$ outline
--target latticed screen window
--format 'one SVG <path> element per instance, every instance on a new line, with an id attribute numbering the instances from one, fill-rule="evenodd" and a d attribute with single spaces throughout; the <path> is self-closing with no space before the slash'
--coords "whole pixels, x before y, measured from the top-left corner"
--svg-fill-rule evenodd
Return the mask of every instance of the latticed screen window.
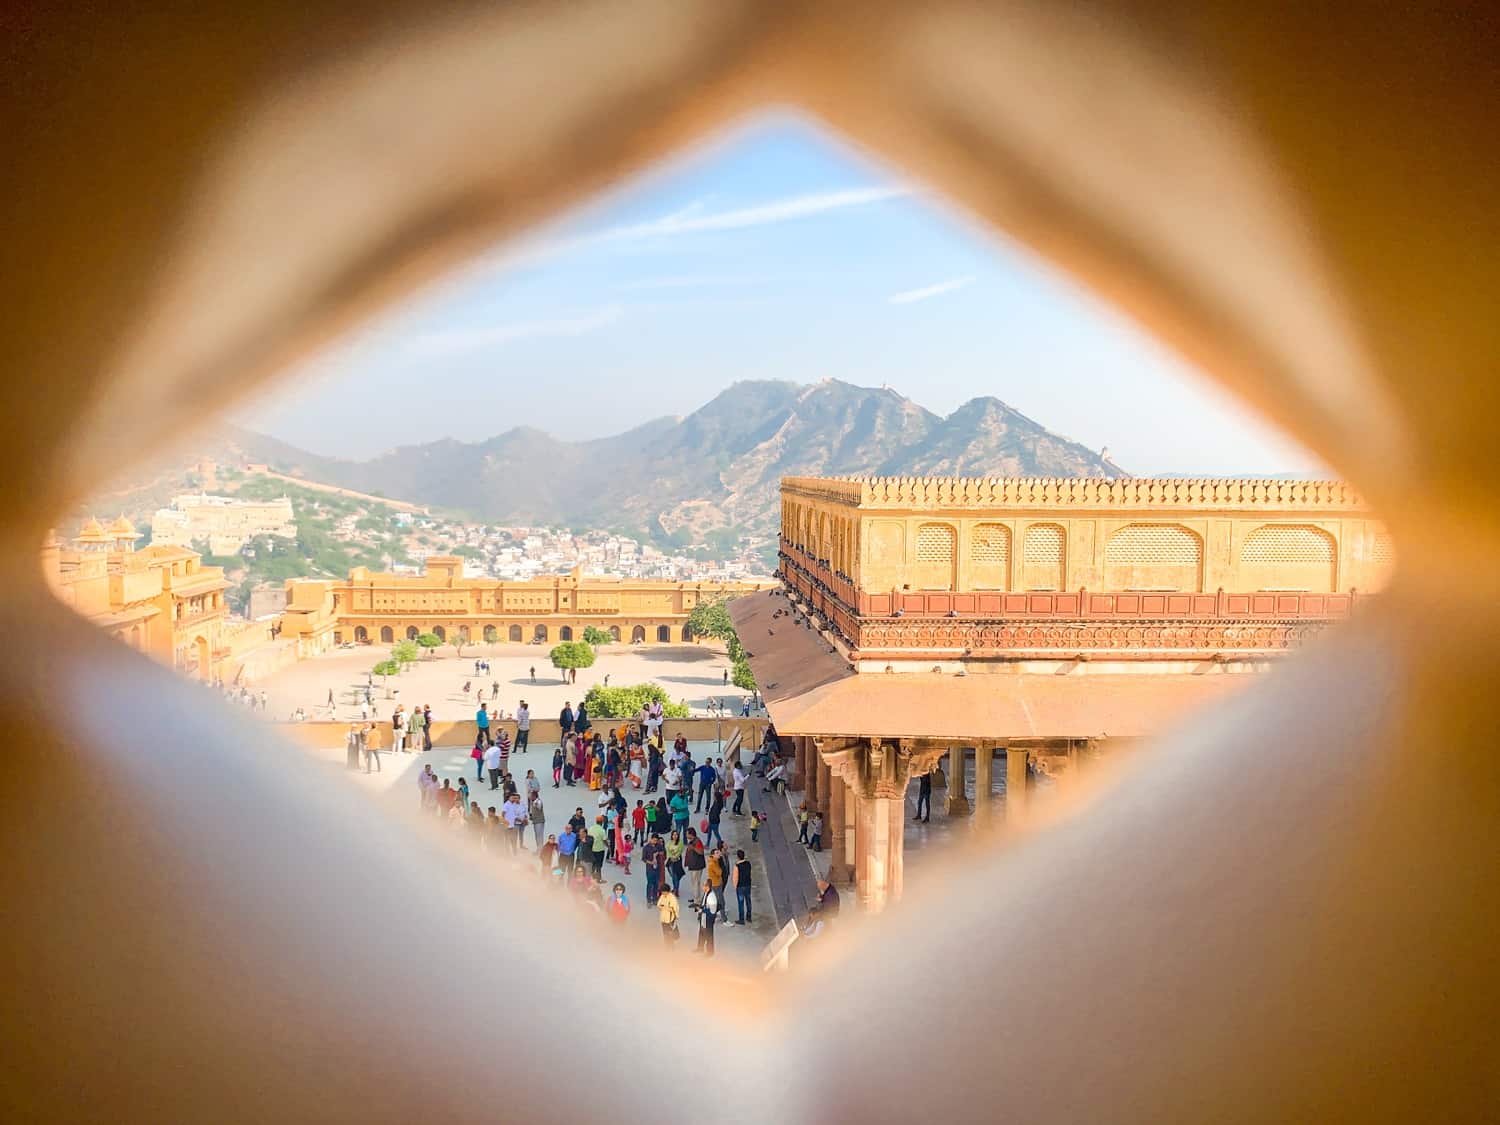
<path id="1" fill-rule="evenodd" d="M 970 560 L 972 585 L 977 588 L 1002 589 L 1007 587 L 1009 576 L 1011 534 L 1007 527 L 997 524 L 979 524 L 971 531 Z"/>
<path id="2" fill-rule="evenodd" d="M 917 587 L 924 589 L 948 590 L 952 588 L 956 550 L 956 532 L 952 526 L 944 524 L 924 524 L 918 528 L 915 542 L 916 556 L 915 576 Z"/>
<path id="3" fill-rule="evenodd" d="M 1060 524 L 1036 524 L 1026 529 L 1023 540 L 1021 585 L 1025 590 L 1062 590 L 1064 582 L 1066 532 Z"/>
<path id="4" fill-rule="evenodd" d="M 1198 537 L 1184 527 L 1173 525 L 1132 524 L 1118 530 L 1108 540 L 1105 550 L 1105 580 L 1107 588 L 1119 590 L 1198 590 L 1201 580 L 1202 545 Z"/>
<path id="5" fill-rule="evenodd" d="M 1309 526 L 1285 525 L 1258 527 L 1247 536 L 1241 554 L 1242 562 L 1260 564 L 1308 564 L 1331 565 L 1335 555 L 1333 540 L 1325 531 Z"/>
<path id="6" fill-rule="evenodd" d="M 1393 566 L 1395 562 L 1395 553 L 1392 539 L 1387 533 L 1379 532 L 1374 535 L 1371 550 L 1371 562 L 1379 566 L 1388 568 Z"/>

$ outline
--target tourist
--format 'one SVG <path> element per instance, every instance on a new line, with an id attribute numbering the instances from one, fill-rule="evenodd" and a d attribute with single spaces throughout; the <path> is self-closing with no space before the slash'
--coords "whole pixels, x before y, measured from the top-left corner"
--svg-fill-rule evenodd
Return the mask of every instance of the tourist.
<path id="1" fill-rule="evenodd" d="M 621 883 L 614 883 L 610 899 L 606 907 L 606 913 L 610 921 L 622 925 L 627 922 L 630 912 L 630 905 L 625 885 Z"/>
<path id="2" fill-rule="evenodd" d="M 576 711 L 574 722 L 574 728 L 576 732 L 582 735 L 586 735 L 592 725 L 588 715 L 586 701 L 581 701 Z"/>
<path id="3" fill-rule="evenodd" d="M 647 755 L 647 775 L 644 791 L 647 795 L 657 791 L 664 764 L 660 750 L 654 746 L 649 748 Z"/>
<path id="4" fill-rule="evenodd" d="M 696 772 L 698 787 L 697 798 L 692 811 L 697 812 L 702 810 L 705 804 L 705 800 L 709 798 L 718 775 L 711 760 L 705 759 L 703 765 L 698 768 Z"/>
<path id="5" fill-rule="evenodd" d="M 531 794 L 527 809 L 527 818 L 533 829 L 535 843 L 539 849 L 543 841 L 545 818 L 543 803 L 539 791 Z"/>
<path id="6" fill-rule="evenodd" d="M 766 815 L 760 810 L 752 810 L 751 814 L 750 831 L 752 842 L 758 842 L 758 834 L 767 819 Z"/>
<path id="7" fill-rule="evenodd" d="M 419 807 L 425 810 L 430 809 L 435 801 L 434 793 L 438 787 L 438 780 L 431 766 L 427 765 L 419 774 L 418 778 L 419 794 Z"/>
<path id="8" fill-rule="evenodd" d="M 642 849 L 641 856 L 645 872 L 645 892 L 648 905 L 654 904 L 661 888 L 666 867 L 665 860 L 665 849 L 659 836 L 652 834 L 646 841 Z"/>
<path id="9" fill-rule="evenodd" d="M 721 917 L 727 917 L 727 905 L 725 891 L 728 880 L 728 861 L 721 846 L 715 846 L 710 850 L 706 861 L 705 878 L 718 893 L 718 900 Z"/>
<path id="10" fill-rule="evenodd" d="M 720 904 L 716 893 L 711 883 L 706 878 L 702 885 L 702 895 L 699 905 L 699 928 L 697 944 L 694 953 L 702 952 L 709 957 L 715 956 L 714 938 L 714 927 Z"/>
<path id="11" fill-rule="evenodd" d="M 712 792 L 712 796 L 707 816 L 707 830 L 706 843 L 712 847 L 715 837 L 721 845 L 724 843 L 721 831 L 721 820 L 725 804 L 722 790 L 716 788 Z"/>
<path id="12" fill-rule="evenodd" d="M 813 810 L 809 820 L 808 833 L 810 839 L 809 846 L 814 853 L 821 852 L 822 846 L 823 817 L 819 811 Z"/>
<path id="13" fill-rule="evenodd" d="M 684 840 L 683 863 L 689 880 L 690 888 L 701 884 L 706 866 L 706 856 L 704 846 L 694 830 L 687 828 L 683 835 Z"/>
<path id="14" fill-rule="evenodd" d="M 681 882 L 685 874 L 684 856 L 685 850 L 685 843 L 680 833 L 672 831 L 664 845 L 667 873 L 670 878 L 673 892 L 679 892 Z"/>
<path id="15" fill-rule="evenodd" d="M 403 705 L 397 704 L 392 718 L 393 740 L 393 751 L 398 752 L 405 752 L 406 718 Z"/>
<path id="16" fill-rule="evenodd" d="M 455 802 L 457 807 L 463 815 L 467 815 L 470 798 L 470 793 L 466 778 L 460 777 L 457 785 Z"/>
<path id="17" fill-rule="evenodd" d="M 535 666 L 531 666 L 529 670 L 530 682 L 534 685 L 536 682 L 536 671 Z"/>
<path id="18" fill-rule="evenodd" d="M 669 948 L 680 939 L 680 931 L 678 926 L 679 912 L 679 899 L 671 887 L 663 887 L 655 902 L 658 910 L 658 916 L 663 936 L 664 945 Z"/>
<path id="19" fill-rule="evenodd" d="M 378 728 L 372 723 L 366 723 L 363 732 L 366 757 L 365 773 L 371 773 L 371 762 L 374 766 L 374 772 L 381 772 L 382 768 L 381 764 Z"/>
<path id="20" fill-rule="evenodd" d="M 786 782 L 785 777 L 786 769 L 785 765 L 779 761 L 775 761 L 766 774 L 766 784 L 763 788 L 764 792 L 776 792 L 780 794 L 785 794 Z"/>
<path id="21" fill-rule="evenodd" d="M 415 707 L 412 712 L 407 722 L 408 732 L 407 744 L 415 751 L 420 745 L 424 751 L 430 748 L 430 740 L 427 730 L 428 717 L 421 707 Z"/>
<path id="22" fill-rule="evenodd" d="M 527 823 L 525 809 L 518 794 L 511 793 L 502 805 L 501 814 L 509 831 L 507 835 L 508 847 L 513 853 L 524 849 L 522 834 Z"/>
<path id="23" fill-rule="evenodd" d="M 806 800 L 799 803 L 797 814 L 799 829 L 798 841 L 805 844 L 809 843 L 808 834 L 808 830 L 809 812 Z"/>
<path id="24" fill-rule="evenodd" d="M 536 778 L 534 770 L 528 770 L 524 779 L 527 799 L 529 800 L 540 795 L 540 781 Z"/>
<path id="25" fill-rule="evenodd" d="M 743 804 L 747 773 L 738 760 L 733 767 L 732 776 L 732 784 L 734 795 L 734 802 L 732 810 L 733 815 L 739 816 L 743 815 Z"/>
<path id="26" fill-rule="evenodd" d="M 479 732 L 476 736 L 475 742 L 470 755 L 475 764 L 476 774 L 476 781 L 482 781 L 484 765 L 487 756 L 488 748 L 483 733 Z"/>
<path id="27" fill-rule="evenodd" d="M 487 746 L 491 740 L 490 733 L 490 721 L 488 712 L 481 700 L 475 715 L 475 720 L 478 731 L 478 740 L 483 746 Z"/>
<path id="28" fill-rule="evenodd" d="M 668 764 L 662 776 L 662 786 L 667 794 L 675 796 L 681 785 L 681 774 L 676 764 Z"/>
<path id="29" fill-rule="evenodd" d="M 559 848 L 556 835 L 549 834 L 539 850 L 540 873 L 545 876 L 555 870 Z"/>
<path id="30" fill-rule="evenodd" d="M 466 820 L 472 837 L 481 848 L 484 846 L 487 829 L 487 823 L 477 801 L 471 801 L 469 806 Z"/>
<path id="31" fill-rule="evenodd" d="M 565 759 L 562 748 L 560 746 L 553 754 L 552 766 L 553 788 L 560 788 L 565 766 Z"/>
<path id="32" fill-rule="evenodd" d="M 723 672 L 723 684 L 727 686 L 729 682 L 729 671 L 726 667 Z"/>
<path id="33" fill-rule="evenodd" d="M 500 767 L 503 774 L 508 773 L 508 762 L 512 747 L 508 734 L 503 729 L 498 732 L 495 742 L 499 749 L 499 755 Z"/>
<path id="34" fill-rule="evenodd" d="M 566 740 L 568 736 L 574 732 L 575 715 L 570 701 L 566 701 L 559 715 L 560 732 L 562 739 Z"/>
<path id="35" fill-rule="evenodd" d="M 799 927 L 799 934 L 801 938 L 815 939 L 823 935 L 827 927 L 826 920 L 821 909 L 815 905 L 809 912 L 807 922 Z"/>
<path id="36" fill-rule="evenodd" d="M 500 841 L 500 835 L 503 831 L 503 821 L 499 816 L 495 806 L 489 806 L 484 824 L 485 832 L 483 842 L 484 849 L 498 852 L 501 846 Z"/>
<path id="37" fill-rule="evenodd" d="M 593 864 L 593 837 L 586 824 L 581 823 L 574 829 L 576 840 L 576 863 L 578 867 L 586 869 L 592 878 Z"/>
<path id="38" fill-rule="evenodd" d="M 685 840 L 688 829 L 687 825 L 691 812 L 688 800 L 681 792 L 675 792 L 669 804 L 672 814 L 672 818 L 675 830 L 682 834 Z"/>
<path id="39" fill-rule="evenodd" d="M 576 854 L 579 844 L 579 839 L 570 822 L 557 837 L 556 841 L 559 865 L 571 871 L 576 859 Z"/>
<path id="40" fill-rule="evenodd" d="M 931 771 L 920 775 L 916 809 L 916 814 L 912 820 L 926 823 L 930 818 L 930 812 L 932 789 L 933 784 Z"/>
<path id="41" fill-rule="evenodd" d="M 624 821 L 622 819 L 616 822 L 615 837 L 615 852 L 616 860 L 622 869 L 622 874 L 630 875 L 630 860 L 634 845 L 630 835 L 624 831 Z"/>
<path id="42" fill-rule="evenodd" d="M 488 773 L 491 791 L 499 789 L 499 782 L 502 770 L 500 754 L 500 747 L 498 743 L 492 743 L 482 751 L 482 762 Z"/>
<path id="43" fill-rule="evenodd" d="M 753 914 L 751 902 L 752 873 L 751 864 L 743 850 L 736 850 L 734 863 L 731 874 L 731 882 L 735 890 L 738 912 L 738 924 L 744 926 L 753 922 Z"/>
<path id="44" fill-rule="evenodd" d="M 454 804 L 456 793 L 452 788 L 449 778 L 443 778 L 436 794 L 434 805 L 436 813 L 440 818 L 445 817 Z"/>
<path id="45" fill-rule="evenodd" d="M 590 855 L 595 883 L 602 883 L 602 868 L 609 850 L 609 845 L 605 816 L 599 815 L 589 828 L 590 846 Z"/>
<path id="46" fill-rule="evenodd" d="M 635 807 L 631 813 L 631 824 L 633 840 L 637 843 L 644 843 L 646 836 L 646 812 L 643 800 L 637 800 Z"/>
<path id="47" fill-rule="evenodd" d="M 346 733 L 346 768 L 350 770 L 357 770 L 360 766 L 363 738 L 359 725 L 351 722 Z"/>
<path id="48" fill-rule="evenodd" d="M 517 733 L 515 743 L 515 750 L 519 753 L 526 753 L 529 742 L 530 716 L 528 703 L 523 699 L 520 703 L 516 713 Z M 498 696 L 498 684 L 496 687 Z"/>
<path id="49" fill-rule="evenodd" d="M 423 705 L 422 709 L 423 719 L 422 731 L 423 747 L 424 751 L 432 751 L 432 717 L 430 705 Z"/>

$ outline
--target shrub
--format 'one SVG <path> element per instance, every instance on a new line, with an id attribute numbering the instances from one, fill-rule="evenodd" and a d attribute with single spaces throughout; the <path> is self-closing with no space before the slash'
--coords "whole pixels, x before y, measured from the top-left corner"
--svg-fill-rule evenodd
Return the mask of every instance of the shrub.
<path id="1" fill-rule="evenodd" d="M 689 708 L 685 702 L 672 702 L 666 690 L 657 683 L 648 682 L 634 685 L 607 687 L 596 685 L 587 692 L 584 701 L 591 717 L 620 719 L 631 718 L 638 714 L 642 707 L 653 701 L 662 703 L 665 716 L 669 718 L 689 718 Z"/>

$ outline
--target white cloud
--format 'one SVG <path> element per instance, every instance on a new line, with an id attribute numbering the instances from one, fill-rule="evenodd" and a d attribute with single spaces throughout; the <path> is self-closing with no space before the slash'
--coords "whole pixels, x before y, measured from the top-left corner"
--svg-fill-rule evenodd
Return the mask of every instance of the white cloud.
<path id="1" fill-rule="evenodd" d="M 577 337 L 594 333 L 619 321 L 623 315 L 620 306 L 609 306 L 592 312 L 572 317 L 519 322 L 452 331 L 421 334 L 411 339 L 408 347 L 411 352 L 426 357 L 448 356 L 502 345 L 520 340 L 541 337 Z"/>
<path id="2" fill-rule="evenodd" d="M 925 300 L 962 289 L 973 283 L 976 279 L 971 275 L 951 279 L 926 287 L 905 291 L 891 295 L 886 299 L 889 304 L 907 304 Z"/>
<path id="3" fill-rule="evenodd" d="M 696 204 L 676 213 L 642 223 L 630 224 L 605 230 L 597 236 L 607 240 L 667 236 L 712 231 L 736 230 L 775 224 L 842 209 L 863 206 L 909 195 L 910 189 L 898 187 L 874 187 L 800 195 L 722 212 L 702 214 Z"/>

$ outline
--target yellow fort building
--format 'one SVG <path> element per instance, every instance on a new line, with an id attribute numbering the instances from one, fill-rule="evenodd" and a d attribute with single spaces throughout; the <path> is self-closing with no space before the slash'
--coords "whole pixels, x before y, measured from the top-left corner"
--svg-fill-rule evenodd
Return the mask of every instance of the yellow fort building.
<path id="1" fill-rule="evenodd" d="M 588 626 L 605 630 L 619 642 L 641 644 L 674 643 L 693 640 L 687 617 L 700 602 L 767 589 L 771 583 L 722 583 L 620 579 L 584 576 L 579 569 L 566 576 L 516 581 L 464 577 L 461 557 L 433 555 L 426 560 L 424 575 L 412 576 L 353 569 L 346 580 L 295 579 L 288 581 L 282 631 L 299 639 L 303 653 L 322 651 L 340 644 L 389 644 L 430 632 L 447 641 L 457 636 L 476 642 L 548 643 L 580 639 Z"/>

